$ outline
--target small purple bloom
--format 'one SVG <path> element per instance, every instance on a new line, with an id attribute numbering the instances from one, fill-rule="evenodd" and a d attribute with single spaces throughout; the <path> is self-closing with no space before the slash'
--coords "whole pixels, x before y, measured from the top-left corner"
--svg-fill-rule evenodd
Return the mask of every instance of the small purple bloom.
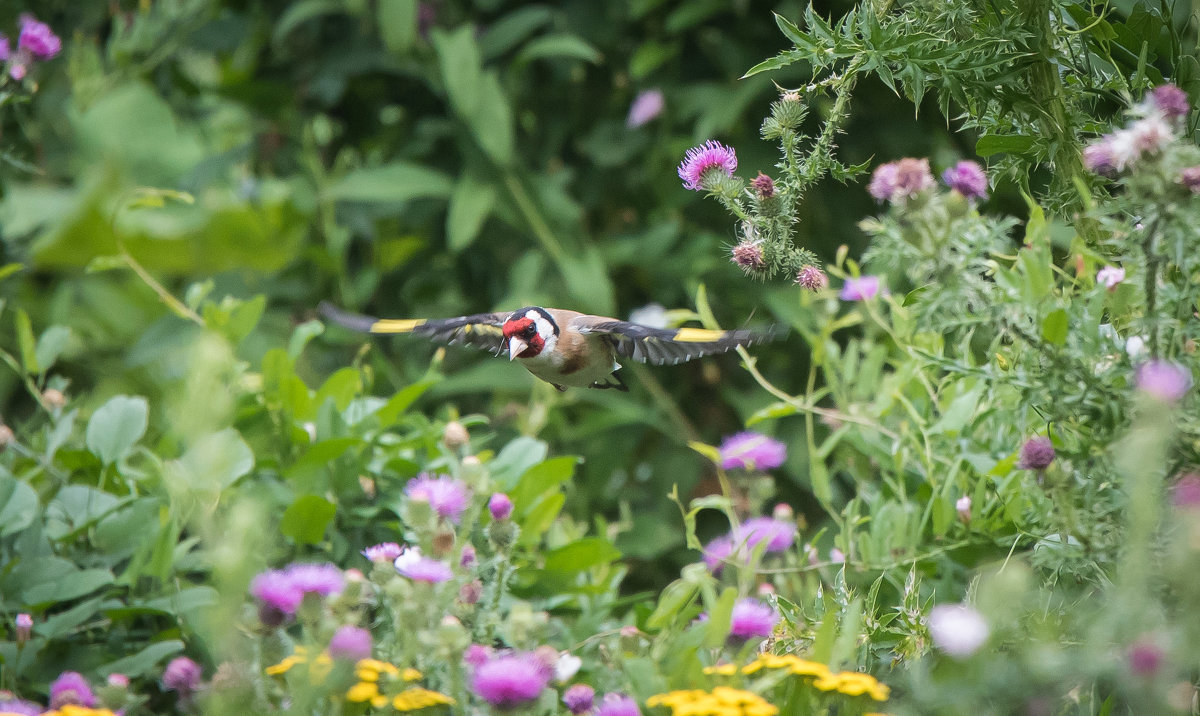
<path id="1" fill-rule="evenodd" d="M 360 627 L 352 625 L 345 625 L 338 629 L 330 640 L 328 648 L 329 655 L 333 658 L 353 662 L 369 658 L 372 653 L 372 637 L 369 631 Z"/>
<path id="2" fill-rule="evenodd" d="M 1187 509 L 1193 509 L 1200 508 L 1200 474 L 1190 473 L 1179 478 L 1172 489 L 1172 503 L 1176 508 Z"/>
<path id="3" fill-rule="evenodd" d="M 1181 184 L 1194 194 L 1200 194 L 1200 166 L 1193 166 L 1181 170 L 1179 178 L 1179 183 Z"/>
<path id="4" fill-rule="evenodd" d="M 464 569 L 468 569 L 474 566 L 477 562 L 477 555 L 475 547 L 468 543 L 463 546 L 460 557 L 459 566 Z"/>
<path id="5" fill-rule="evenodd" d="M 1125 131 L 1130 132 L 1130 137 L 1138 155 L 1156 155 L 1174 139 L 1174 131 L 1170 124 L 1161 117 L 1156 115 L 1152 115 L 1136 121 Z"/>
<path id="6" fill-rule="evenodd" d="M 506 520 L 512 515 L 513 509 L 513 504 L 510 498 L 506 494 L 498 492 L 492 495 L 488 503 L 488 509 L 494 520 L 501 521 Z"/>
<path id="7" fill-rule="evenodd" d="M 31 615 L 27 613 L 19 613 L 15 619 L 15 625 L 16 639 L 18 643 L 23 643 L 29 640 L 32 634 L 33 620 Z"/>
<path id="8" fill-rule="evenodd" d="M 18 716 L 38 716 L 43 713 L 45 709 L 34 703 L 13 698 L 4 698 L 0 700 L 0 714 L 14 714 Z"/>
<path id="9" fill-rule="evenodd" d="M 641 92 L 637 95 L 631 105 L 626 122 L 627 128 L 637 128 L 649 122 L 661 114 L 665 106 L 664 97 L 661 91 L 657 89 L 649 89 Z"/>
<path id="10" fill-rule="evenodd" d="M 734 555 L 734 543 L 730 534 L 713 539 L 703 549 L 703 560 L 711 572 L 719 574 L 727 560 Z"/>
<path id="11" fill-rule="evenodd" d="M 745 543 L 747 547 L 753 548 L 761 542 L 767 542 L 765 552 L 781 552 L 790 549 L 793 544 L 796 533 L 796 527 L 794 523 L 777 520 L 771 517 L 754 517 L 742 523 L 737 533 L 739 537 L 739 543 Z"/>
<path id="12" fill-rule="evenodd" d="M 404 490 L 409 498 L 428 502 L 437 514 L 457 524 L 468 504 L 470 493 L 465 483 L 448 476 L 434 476 L 427 473 L 422 473 L 408 482 Z"/>
<path id="13" fill-rule="evenodd" d="M 51 709 L 58 709 L 63 706 L 72 704 L 91 708 L 96 705 L 97 700 L 86 679 L 79 672 L 67 671 L 61 673 L 50 686 L 49 692 Z"/>
<path id="14" fill-rule="evenodd" d="M 1134 674 L 1141 677 L 1152 677 L 1161 667 L 1165 656 L 1162 647 L 1148 640 L 1139 640 L 1128 649 L 1128 660 L 1130 671 Z"/>
<path id="15" fill-rule="evenodd" d="M 419 582 L 424 582 L 433 584 L 448 581 L 454 576 L 449 564 L 431 558 L 421 557 L 403 565 L 397 564 L 397 571 L 400 575 Z"/>
<path id="16" fill-rule="evenodd" d="M 906 158 L 879 166 L 873 174 L 868 190 L 873 197 L 882 202 L 886 200 L 893 204 L 900 203 L 934 187 L 935 183 L 929 165 L 928 159 Z"/>
<path id="17" fill-rule="evenodd" d="M 971 517 L 972 501 L 971 497 L 965 495 L 956 501 L 955 506 L 956 512 L 960 520 L 965 523 L 969 522 Z"/>
<path id="18" fill-rule="evenodd" d="M 809 265 L 800 270 L 796 276 L 795 283 L 804 288 L 815 292 L 827 287 L 829 282 L 827 276 L 821 269 L 814 265 Z"/>
<path id="19" fill-rule="evenodd" d="M 641 712 L 635 700 L 627 695 L 618 693 L 607 693 L 596 712 L 596 716 L 641 716 Z"/>
<path id="20" fill-rule="evenodd" d="M 775 185 L 773 179 L 767 175 L 760 172 L 751 183 L 752 188 L 754 189 L 759 199 L 768 199 L 774 197 L 775 193 Z"/>
<path id="21" fill-rule="evenodd" d="M 851 301 L 862 301 L 871 299 L 879 293 L 881 284 L 880 277 L 872 275 L 865 275 L 857 277 L 847 277 L 839 294 L 839 299 Z"/>
<path id="22" fill-rule="evenodd" d="M 397 543 L 393 542 L 387 542 L 368 547 L 360 553 L 370 561 L 375 562 L 383 561 L 388 562 L 392 562 L 403 553 L 405 548 Z"/>
<path id="23" fill-rule="evenodd" d="M 472 677 L 472 690 L 490 704 L 501 709 L 509 709 L 529 703 L 537 699 L 549 682 L 550 672 L 543 664 L 530 654 L 506 654 L 489 660 L 477 666 Z"/>
<path id="24" fill-rule="evenodd" d="M 678 175 L 683 180 L 685 189 L 698 191 L 703 190 L 703 179 L 708 172 L 723 173 L 727 176 L 732 176 L 737 167 L 737 160 L 735 150 L 710 139 L 706 144 L 688 150 L 683 161 L 678 168 Z"/>
<path id="25" fill-rule="evenodd" d="M 730 638 L 743 641 L 755 638 L 765 638 L 771 634 L 780 617 L 777 611 L 771 606 L 753 598 L 742 598 L 735 603 L 732 612 L 730 627 Z"/>
<path id="26" fill-rule="evenodd" d="M 742 468 L 747 469 L 768 470 L 776 468 L 783 464 L 786 459 L 786 444 L 764 435 L 750 431 L 745 431 L 726 438 L 719 448 L 722 469 Z"/>
<path id="27" fill-rule="evenodd" d="M 576 684 L 567 689 L 564 694 L 562 700 L 564 704 L 572 714 L 582 714 L 591 710 L 594 703 L 595 692 L 592 686 L 584 684 Z"/>
<path id="28" fill-rule="evenodd" d="M 1096 279 L 1098 283 L 1104 285 L 1108 291 L 1114 291 L 1117 285 L 1124 281 L 1126 274 L 1125 269 L 1118 267 L 1110 266 L 1106 266 L 1098 271 Z"/>
<path id="29" fill-rule="evenodd" d="M 264 605 L 285 615 L 293 615 L 303 599 L 303 592 L 295 585 L 286 572 L 275 570 L 270 570 L 256 576 L 250 585 L 250 593 Z"/>
<path id="30" fill-rule="evenodd" d="M 951 189 L 967 199 L 977 199 L 981 200 L 987 198 L 987 178 L 982 167 L 974 161 L 964 160 L 959 162 L 953 167 L 945 170 L 942 175 L 943 182 Z"/>
<path id="31" fill-rule="evenodd" d="M 186 695 L 195 692 L 202 682 L 202 669 L 196 662 L 185 656 L 179 656 L 170 661 L 163 672 L 162 682 L 165 689 L 177 691 L 180 695 Z"/>
<path id="32" fill-rule="evenodd" d="M 1155 109 L 1167 117 L 1175 119 L 1186 117 L 1190 110 L 1190 102 L 1186 93 L 1174 84 L 1165 84 L 1154 88 L 1150 93 L 1150 99 Z"/>
<path id="33" fill-rule="evenodd" d="M 836 564 L 842 564 L 846 562 L 845 554 L 837 547 L 830 548 L 829 559 L 830 562 Z"/>
<path id="34" fill-rule="evenodd" d="M 1021 446 L 1019 458 L 1016 465 L 1018 469 L 1045 470 L 1054 460 L 1056 456 L 1056 451 L 1050 438 L 1045 436 L 1035 436 L 1030 438 Z"/>
<path id="35" fill-rule="evenodd" d="M 341 592 L 344 587 L 344 579 L 340 570 L 334 565 L 327 563 L 323 564 L 292 564 L 284 571 L 296 589 L 303 593 L 314 593 L 324 597 Z"/>
<path id="36" fill-rule="evenodd" d="M 493 653 L 491 648 L 477 644 L 471 644 L 465 651 L 463 657 L 463 661 L 473 667 L 477 667 L 488 661 L 492 657 Z"/>
<path id="37" fill-rule="evenodd" d="M 127 675 L 119 673 L 112 673 L 107 676 L 106 683 L 111 687 L 124 689 L 129 687 L 130 683 L 130 679 Z"/>
<path id="38" fill-rule="evenodd" d="M 896 179 L 899 167 L 894 163 L 886 163 L 877 167 L 873 173 L 872 178 L 868 186 L 868 193 L 879 202 L 888 201 L 896 191 Z"/>
<path id="39" fill-rule="evenodd" d="M 1192 384 L 1192 377 L 1190 371 L 1181 364 L 1165 360 L 1151 360 L 1138 367 L 1135 376 L 1135 382 L 1138 388 L 1145 393 L 1166 402 L 1177 402 L 1185 396 Z"/>
<path id="40" fill-rule="evenodd" d="M 761 247 L 757 242 L 747 240 L 743 240 L 733 247 L 731 251 L 731 261 L 746 270 L 760 270 L 764 269 L 766 265 Z"/>
<path id="41" fill-rule="evenodd" d="M 23 15 L 21 19 L 21 27 L 17 49 L 27 51 L 38 59 L 50 59 L 61 51 L 61 41 L 46 24 L 38 21 L 30 15 Z"/>
<path id="42" fill-rule="evenodd" d="M 7 61 L 11 55 L 11 49 L 10 42 L 7 36 L 0 35 L 0 61 Z"/>
<path id="43" fill-rule="evenodd" d="M 1114 151 L 1113 143 L 1108 135 L 1088 145 L 1082 152 L 1082 161 L 1085 169 L 1102 176 L 1113 176 L 1117 171 L 1117 161 Z"/>

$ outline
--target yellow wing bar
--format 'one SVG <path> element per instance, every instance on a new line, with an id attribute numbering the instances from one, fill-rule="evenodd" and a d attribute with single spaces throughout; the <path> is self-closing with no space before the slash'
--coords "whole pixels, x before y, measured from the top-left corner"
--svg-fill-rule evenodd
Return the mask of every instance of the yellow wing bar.
<path id="1" fill-rule="evenodd" d="M 700 343 L 705 343 L 716 342 L 730 334 L 726 331 L 685 327 L 679 329 L 671 339 L 677 342 Z"/>
<path id="2" fill-rule="evenodd" d="M 426 323 L 427 319 L 380 319 L 371 324 L 368 330 L 372 333 L 382 334 L 410 333 L 418 327 Z"/>

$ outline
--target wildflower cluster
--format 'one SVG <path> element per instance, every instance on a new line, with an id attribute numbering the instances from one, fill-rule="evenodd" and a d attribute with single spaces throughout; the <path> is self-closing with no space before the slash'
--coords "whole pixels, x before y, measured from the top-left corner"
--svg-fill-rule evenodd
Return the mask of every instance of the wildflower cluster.
<path id="1" fill-rule="evenodd" d="M 30 14 L 22 14 L 19 19 L 20 27 L 15 50 L 7 36 L 0 34 L 0 62 L 5 62 L 7 75 L 17 82 L 22 81 L 36 62 L 48 60 L 58 55 L 62 48 L 61 40 L 48 25 L 39 21 Z"/>
<path id="2" fill-rule="evenodd" d="M 709 691 L 696 689 L 674 691 L 649 697 L 646 704 L 651 707 L 664 706 L 670 708 L 672 716 L 774 716 L 780 713 L 778 708 L 753 692 L 727 687 L 718 686 Z"/>

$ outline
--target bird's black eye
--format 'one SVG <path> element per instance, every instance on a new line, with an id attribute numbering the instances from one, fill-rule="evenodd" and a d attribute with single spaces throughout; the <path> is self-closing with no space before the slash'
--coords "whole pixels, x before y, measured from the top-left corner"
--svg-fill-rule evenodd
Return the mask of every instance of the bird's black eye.
<path id="1" fill-rule="evenodd" d="M 522 331 L 523 335 L 531 337 L 536 333 L 536 329 L 532 324 Z"/>

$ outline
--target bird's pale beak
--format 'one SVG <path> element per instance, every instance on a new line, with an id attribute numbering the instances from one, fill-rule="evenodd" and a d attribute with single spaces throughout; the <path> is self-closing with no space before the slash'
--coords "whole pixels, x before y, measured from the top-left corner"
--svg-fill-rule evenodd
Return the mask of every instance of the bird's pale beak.
<path id="1" fill-rule="evenodd" d="M 514 336 L 510 340 L 509 345 L 510 361 L 518 357 L 518 355 L 526 350 L 530 346 L 526 342 Z"/>

